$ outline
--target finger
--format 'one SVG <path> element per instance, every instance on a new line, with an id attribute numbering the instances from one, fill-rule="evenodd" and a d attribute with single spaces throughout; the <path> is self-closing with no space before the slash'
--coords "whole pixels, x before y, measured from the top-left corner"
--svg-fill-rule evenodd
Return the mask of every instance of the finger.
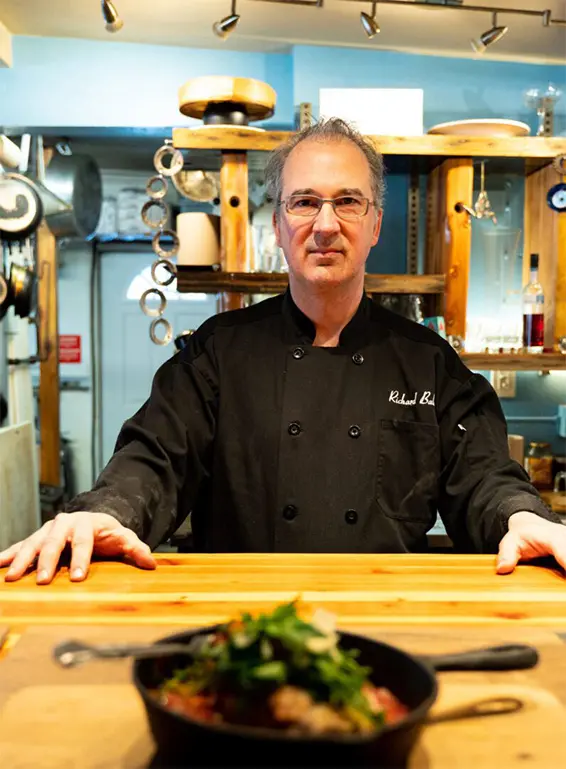
<path id="1" fill-rule="evenodd" d="M 73 581 L 81 581 L 86 578 L 93 551 L 94 541 L 94 531 L 92 517 L 91 515 L 78 517 L 72 536 L 71 544 L 72 546 L 72 552 L 70 568 L 70 579 Z"/>
<path id="2" fill-rule="evenodd" d="M 51 582 L 57 568 L 61 554 L 67 543 L 72 527 L 72 520 L 69 514 L 61 513 L 55 517 L 52 526 L 43 543 L 39 553 L 37 568 L 37 584 L 47 584 Z"/>
<path id="3" fill-rule="evenodd" d="M 123 537 L 124 543 L 124 547 L 123 552 L 139 567 L 147 569 L 156 569 L 156 562 L 149 547 L 144 543 L 129 529 L 124 529 L 125 532 Z"/>
<path id="4" fill-rule="evenodd" d="M 20 578 L 34 562 L 41 548 L 42 543 L 52 524 L 50 520 L 39 530 L 25 540 L 13 546 L 18 548 L 16 553 L 13 557 L 11 565 L 5 576 L 5 581 L 14 581 Z"/>
<path id="5" fill-rule="evenodd" d="M 23 543 L 22 541 L 21 541 L 14 544 L 5 550 L 0 553 L 0 568 L 9 565 L 13 560 Z"/>
<path id="6" fill-rule="evenodd" d="M 506 574 L 512 572 L 519 561 L 521 553 L 520 544 L 520 540 L 514 532 L 509 531 L 503 538 L 500 543 L 496 567 L 497 574 Z"/>
<path id="7" fill-rule="evenodd" d="M 566 571 L 566 540 L 563 540 L 553 547 L 553 554 L 556 560 L 562 568 Z"/>

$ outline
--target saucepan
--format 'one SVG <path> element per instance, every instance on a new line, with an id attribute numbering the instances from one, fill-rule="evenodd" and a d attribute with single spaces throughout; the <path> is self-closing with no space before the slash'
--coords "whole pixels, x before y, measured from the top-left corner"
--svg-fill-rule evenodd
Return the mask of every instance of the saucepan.
<path id="1" fill-rule="evenodd" d="M 438 693 L 436 671 L 462 670 L 473 671 L 524 669 L 534 667 L 539 660 L 536 648 L 523 644 L 493 647 L 449 655 L 418 657 L 394 646 L 359 635 L 339 632 L 339 644 L 345 649 L 359 649 L 358 662 L 372 669 L 372 683 L 386 687 L 410 710 L 404 718 L 374 734 L 329 736 L 293 735 L 274 729 L 242 727 L 233 725 L 208 723 L 175 713 L 160 704 L 155 696 L 155 690 L 177 670 L 186 666 L 192 657 L 182 649 L 197 636 L 217 633 L 220 625 L 182 632 L 163 638 L 154 649 L 130 649 L 128 653 L 136 656 L 133 667 L 133 681 L 144 703 L 150 727 L 158 747 L 158 756 L 152 765 L 172 767 L 225 766 L 349 766 L 404 767 Z M 126 656 L 118 650 L 110 648 L 108 652 L 93 656 Z M 73 664 L 73 652 L 67 652 L 67 663 L 60 652 L 58 660 L 64 664 Z M 510 706 L 506 712 L 520 709 L 521 702 L 511 698 Z M 478 707 L 477 711 L 467 715 L 490 714 Z"/>

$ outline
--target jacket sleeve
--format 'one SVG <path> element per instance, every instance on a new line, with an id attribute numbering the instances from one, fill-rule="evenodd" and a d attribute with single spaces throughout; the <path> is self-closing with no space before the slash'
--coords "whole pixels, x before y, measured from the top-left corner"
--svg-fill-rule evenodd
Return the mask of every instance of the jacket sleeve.
<path id="1" fill-rule="evenodd" d="M 559 522 L 559 518 L 548 509 L 531 483 L 525 470 L 509 456 L 506 423 L 498 397 L 484 376 L 470 373 L 459 360 L 451 362 L 455 376 L 446 371 L 437 409 L 440 431 L 442 462 L 439 493 L 439 510 L 448 534 L 458 549 L 485 553 L 497 552 L 499 543 L 507 531 L 509 517 L 517 511 L 528 511 L 554 522 Z"/>
<path id="2" fill-rule="evenodd" d="M 130 528 L 153 549 L 176 530 L 190 511 L 202 485 L 210 475 L 211 452 L 215 431 L 218 394 L 217 369 L 214 358 L 213 335 L 203 333 L 204 325 L 190 339 L 186 348 L 162 365 L 155 374 L 149 399 L 133 417 L 125 422 L 118 436 L 114 453 L 91 491 L 78 495 L 67 504 L 66 512 L 83 510 L 108 513 Z"/>

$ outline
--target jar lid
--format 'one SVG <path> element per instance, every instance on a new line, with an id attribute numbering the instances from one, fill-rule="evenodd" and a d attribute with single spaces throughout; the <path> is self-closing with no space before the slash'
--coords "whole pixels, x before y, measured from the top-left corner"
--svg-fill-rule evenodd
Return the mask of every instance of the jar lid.
<path id="1" fill-rule="evenodd" d="M 550 448 L 551 443 L 547 442 L 530 442 L 530 446 L 532 447 L 541 448 Z"/>

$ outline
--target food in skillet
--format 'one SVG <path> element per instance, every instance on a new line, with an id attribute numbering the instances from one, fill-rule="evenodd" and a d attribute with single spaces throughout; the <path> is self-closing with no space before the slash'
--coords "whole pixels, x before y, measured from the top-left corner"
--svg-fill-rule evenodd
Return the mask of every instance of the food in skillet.
<path id="1" fill-rule="evenodd" d="M 322 610 L 315 612 L 310 622 L 299 616 L 296 602 L 278 606 L 271 614 L 261 614 L 254 618 L 248 613 L 220 627 L 216 633 L 194 637 L 190 645 L 191 665 L 179 670 L 155 692 L 159 702 L 172 711 L 206 722 L 279 729 L 303 735 L 358 734 L 374 732 L 403 718 L 409 711 L 388 689 L 377 687 L 368 679 L 372 669 L 360 665 L 356 659 L 358 651 L 340 649 L 332 615 Z"/>

